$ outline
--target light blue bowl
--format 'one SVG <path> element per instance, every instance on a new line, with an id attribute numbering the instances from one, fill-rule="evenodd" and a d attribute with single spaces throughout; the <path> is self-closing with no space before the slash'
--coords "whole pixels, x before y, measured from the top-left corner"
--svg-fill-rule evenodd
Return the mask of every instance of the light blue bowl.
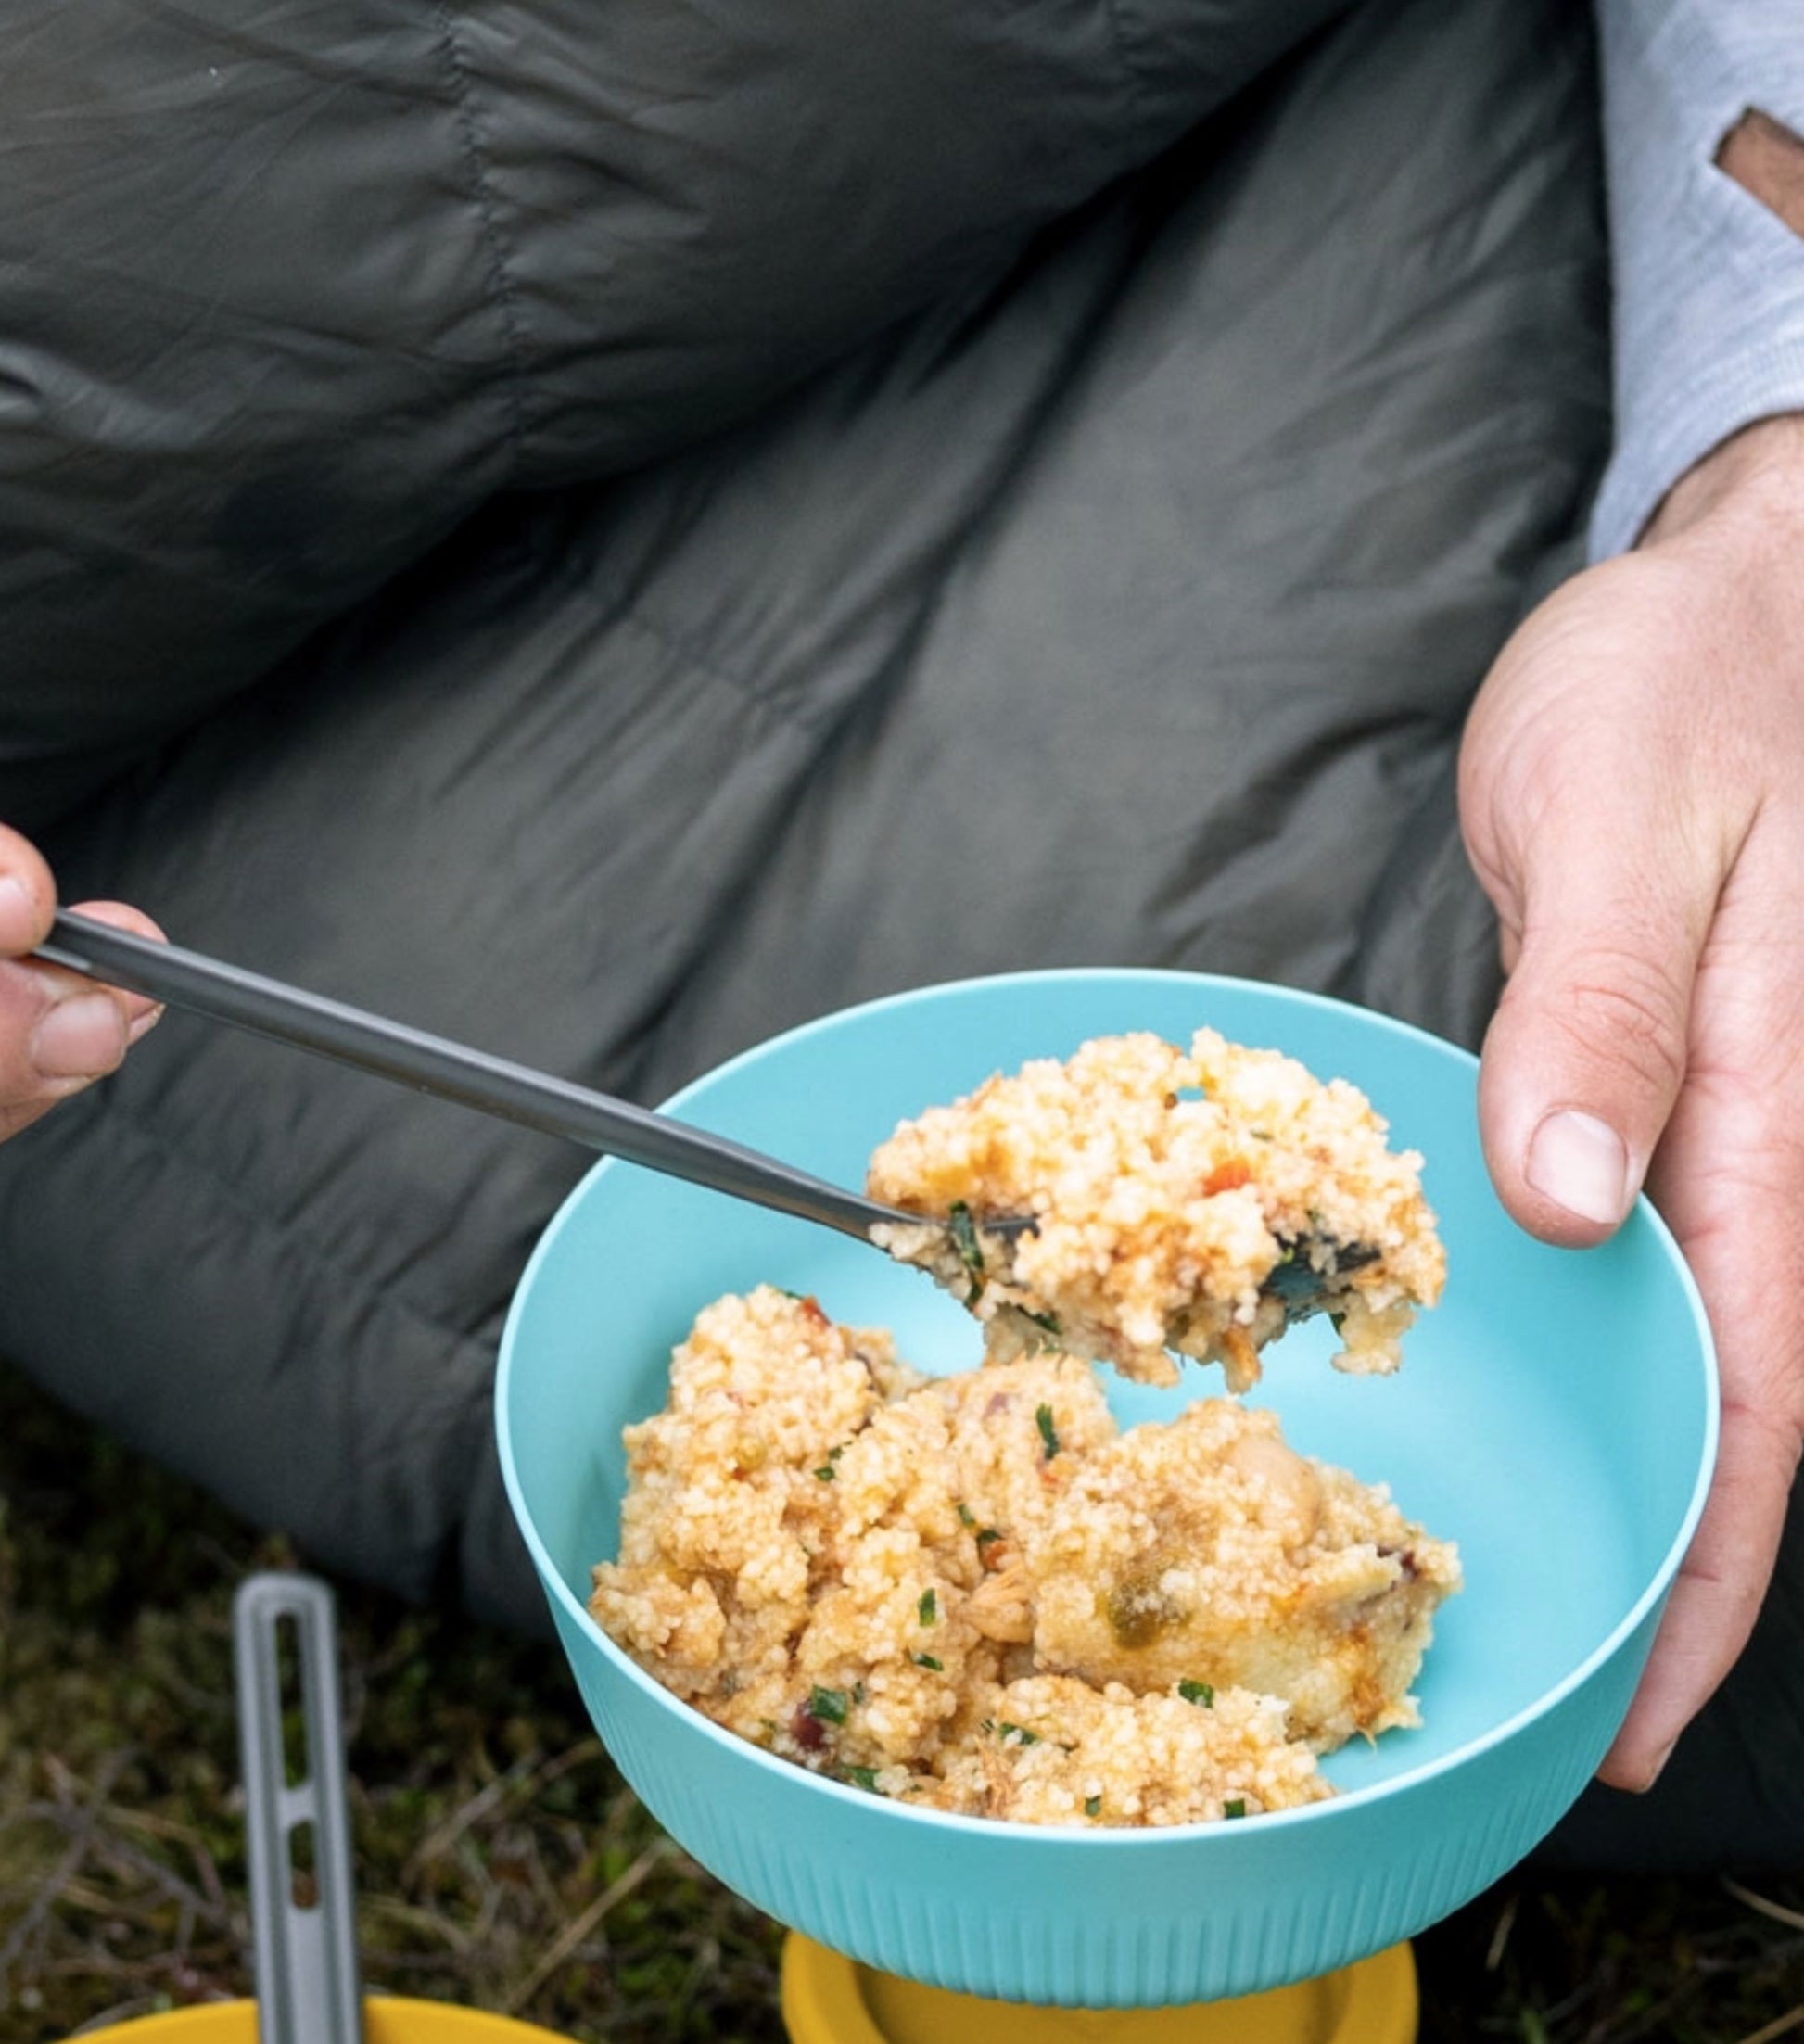
<path id="1" fill-rule="evenodd" d="M 1073 971 L 963 983 L 870 1004 L 775 1039 L 688 1087 L 671 1111 L 851 1187 L 896 1122 L 1036 1055 L 1066 1056 L 1087 1037 L 1144 1028 L 1181 1042 L 1201 1023 L 1353 1081 L 1391 1122 L 1395 1142 L 1420 1149 L 1450 1258 L 1446 1298 L 1413 1332 L 1398 1376 L 1357 1379 L 1328 1367 L 1329 1335 L 1312 1323 L 1270 1352 L 1257 1397 L 1278 1408 L 1294 1444 L 1391 1487 L 1403 1508 L 1462 1548 L 1467 1588 L 1443 1609 L 1418 1688 L 1425 1725 L 1328 1760 L 1338 1799 L 1240 1823 L 1136 1832 L 1026 1828 L 921 1812 L 807 1773 L 733 1738 L 674 1700 L 615 1647 L 585 1612 L 591 1563 L 616 1554 L 624 1471 L 620 1428 L 663 1404 L 669 1353 L 704 1303 L 763 1281 L 818 1295 L 835 1319 L 892 1327 L 910 1361 L 941 1371 L 976 1361 L 974 1324 L 927 1280 L 850 1239 L 609 1161 L 587 1176 L 546 1230 L 518 1289 L 502 1344 L 496 1407 L 504 1479 L 578 1684 L 618 1767 L 670 1834 L 725 1883 L 778 1919 L 869 1965 L 945 1987 L 1044 2005 L 1144 2006 L 1231 1998 L 1330 1971 L 1416 1933 L 1496 1880 L 1551 1828 L 1594 1772 L 1629 1704 L 1666 1592 L 1701 1509 L 1715 1447 L 1715 1371 L 1702 1307 L 1670 1236 L 1645 1204 L 1607 1247 L 1579 1254 L 1540 1246 L 1513 1226 L 1493 1194 L 1476 1136 L 1474 1060 L 1425 1035 L 1332 1001 L 1246 983 L 1158 971 Z M 1222 1390 L 1213 1368 L 1164 1394 L 1109 1379 L 1119 1417 L 1129 1423 Z"/>

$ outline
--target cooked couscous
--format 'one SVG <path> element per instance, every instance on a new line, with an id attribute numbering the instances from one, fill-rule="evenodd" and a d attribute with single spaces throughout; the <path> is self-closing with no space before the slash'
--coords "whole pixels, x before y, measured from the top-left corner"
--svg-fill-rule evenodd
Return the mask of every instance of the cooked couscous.
<path id="1" fill-rule="evenodd" d="M 672 1692 L 728 1729 L 798 1764 L 920 1808 L 1041 1823 L 1155 1825 L 1259 1814 L 1328 1796 L 1316 1758 L 1351 1736 L 1416 1721 L 1410 1692 L 1439 1601 L 1459 1584 L 1455 1552 L 1405 1519 L 1385 1492 L 1289 1450 L 1273 1417 L 1223 1399 L 1193 1406 L 1171 1425 L 1117 1428 L 1089 1364 L 1057 1351 L 1020 1355 L 946 1378 L 926 1378 L 898 1361 L 887 1334 L 836 1325 L 815 1301 L 764 1288 L 708 1306 L 673 1359 L 667 1408 L 626 1432 L 629 1479 L 618 1560 L 596 1566 L 591 1611 L 616 1641 Z"/>
<path id="2" fill-rule="evenodd" d="M 1368 1372 L 1393 1369 L 1415 1310 L 1439 1298 L 1445 1260 L 1420 1184 L 1420 1157 L 1387 1148 L 1387 1125 L 1347 1081 L 1318 1081 L 1299 1062 L 1276 1051 L 1240 1047 L 1204 1028 L 1186 1051 L 1147 1033 L 1093 1039 L 1064 1062 L 1040 1059 L 901 1125 L 872 1157 L 867 1188 L 877 1200 L 923 1216 L 923 1225 L 878 1231 L 884 1247 L 930 1269 L 985 1322 L 992 1356 L 1048 1346 L 1113 1363 L 1124 1374 L 1155 1383 L 1177 1380 L 1172 1352 L 1223 1365 L 1229 1390 L 1242 1391 L 1259 1377 L 1258 1351 L 1292 1321 L 1319 1311 L 1331 1314 L 1340 1337 L 1340 1367 Z M 1005 1239 L 985 1225 L 999 1217 L 1028 1217 L 1032 1228 Z"/>

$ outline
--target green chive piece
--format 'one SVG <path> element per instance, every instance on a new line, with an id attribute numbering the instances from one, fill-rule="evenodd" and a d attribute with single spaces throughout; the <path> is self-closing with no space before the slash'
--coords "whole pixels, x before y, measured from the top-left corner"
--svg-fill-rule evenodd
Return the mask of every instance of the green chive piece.
<path id="1" fill-rule="evenodd" d="M 980 1550 L 1004 1538 L 999 1530 L 994 1528 L 984 1528 L 976 1534 L 976 1544 Z"/>
<path id="2" fill-rule="evenodd" d="M 985 1284 L 985 1262 L 974 1222 L 968 1205 L 962 1201 L 953 1202 L 948 1213 L 949 1231 L 960 1261 L 972 1279 L 966 1303 L 975 1303 L 982 1294 Z"/>
<path id="3" fill-rule="evenodd" d="M 998 1736 L 1005 1744 L 1012 1737 L 1022 1746 L 1026 1746 L 1040 1743 L 1040 1735 L 1031 1730 L 1011 1722 L 1004 1721 L 996 1726 Z"/>
<path id="4" fill-rule="evenodd" d="M 969 1529 L 974 1528 L 976 1524 L 974 1516 L 965 1503 L 959 1502 L 957 1506 L 958 1515 L 962 1525 Z"/>
<path id="5" fill-rule="evenodd" d="M 1213 1707 L 1214 1699 L 1214 1689 L 1208 1683 L 1185 1679 L 1177 1684 L 1179 1696 L 1185 1701 L 1206 1708 Z"/>
<path id="6" fill-rule="evenodd" d="M 845 1691 L 827 1688 L 816 1685 L 811 1691 L 808 1705 L 809 1714 L 821 1721 L 843 1725 L 847 1715 L 848 1698 Z"/>
<path id="7" fill-rule="evenodd" d="M 1024 1318 L 1033 1323 L 1057 1339 L 1062 1333 L 1061 1326 L 1056 1314 L 1049 1312 L 1037 1313 L 1023 1307 L 1017 1309 Z"/>
<path id="8" fill-rule="evenodd" d="M 1060 1452 L 1060 1443 L 1054 1424 L 1054 1416 L 1049 1404 L 1042 1403 L 1036 1408 L 1035 1419 L 1044 1446 L 1046 1459 L 1050 1460 Z"/>
<path id="9" fill-rule="evenodd" d="M 847 1781 L 867 1791 L 873 1792 L 877 1791 L 876 1771 L 869 1767 L 850 1766 L 845 1771 Z"/>
<path id="10" fill-rule="evenodd" d="M 919 1622 L 923 1626 L 933 1625 L 937 1619 L 936 1591 L 931 1587 L 922 1593 L 918 1605 Z"/>
<path id="11" fill-rule="evenodd" d="M 923 1653 L 915 1653 L 912 1657 L 916 1665 L 934 1672 L 944 1672 L 943 1662 L 932 1655 Z"/>
<path id="12" fill-rule="evenodd" d="M 1093 1795 L 1086 1799 L 1084 1807 L 1086 1817 L 1096 1818 L 1101 1813 L 1102 1800 L 1100 1795 Z"/>
<path id="13" fill-rule="evenodd" d="M 1233 1798 L 1225 1802 L 1223 1814 L 1226 1819 L 1241 1819 L 1247 1815 L 1247 1807 L 1244 1798 Z"/>
<path id="14" fill-rule="evenodd" d="M 816 1468 L 813 1473 L 816 1479 L 822 1481 L 834 1481 L 836 1471 L 830 1463 Z"/>

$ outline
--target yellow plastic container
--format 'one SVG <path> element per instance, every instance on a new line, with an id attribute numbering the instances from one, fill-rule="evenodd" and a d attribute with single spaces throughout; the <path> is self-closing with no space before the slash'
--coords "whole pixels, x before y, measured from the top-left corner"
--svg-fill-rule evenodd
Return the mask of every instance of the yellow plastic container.
<path id="1" fill-rule="evenodd" d="M 454 2005 L 405 1998 L 370 1997 L 363 2003 L 365 2044 L 568 2044 L 552 2032 L 505 2017 Z M 259 2044 L 255 2002 L 248 1999 L 175 2011 L 83 2034 L 81 2044 Z"/>
<path id="2" fill-rule="evenodd" d="M 1172 2008 L 1103 2011 L 1030 2007 L 928 1987 L 870 1970 L 794 1933 L 784 1944 L 781 1976 L 782 2012 L 792 2044 L 1415 2044 L 1419 2018 L 1414 1956 L 1404 1942 L 1352 1966 L 1291 1987 L 1232 2000 Z"/>

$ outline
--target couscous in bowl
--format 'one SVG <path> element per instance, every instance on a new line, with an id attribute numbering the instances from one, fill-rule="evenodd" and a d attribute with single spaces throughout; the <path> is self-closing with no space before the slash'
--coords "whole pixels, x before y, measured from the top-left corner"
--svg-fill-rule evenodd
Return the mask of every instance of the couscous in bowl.
<path id="1" fill-rule="evenodd" d="M 1531 1242 L 1497 1206 L 1477 1143 L 1473 1060 L 1421 1034 L 1328 1000 L 1200 975 L 1100 971 L 1021 975 L 930 989 L 830 1017 L 750 1052 L 686 1090 L 670 1111 L 850 1186 L 897 1123 L 1034 1057 L 1066 1057 L 1088 1037 L 1146 1028 L 1179 1041 L 1203 1024 L 1241 1044 L 1273 1047 L 1364 1089 L 1403 1143 L 1420 1151 L 1449 1259 L 1445 1298 L 1410 1334 L 1402 1370 L 1376 1380 L 1332 1372 L 1328 1329 L 1306 1324 L 1272 1348 L 1251 1403 L 1276 1408 L 1295 1447 L 1391 1487 L 1403 1507 L 1459 1544 L 1467 1587 L 1442 1613 L 1417 1689 L 1423 1722 L 1325 1761 L 1334 1798 L 1244 1822 L 1128 1831 L 1022 1826 L 908 1808 L 776 1759 L 687 1709 L 614 1645 L 586 1610 L 592 1565 L 615 1552 L 625 1477 L 621 1430 L 664 1403 L 670 1353 L 710 1299 L 769 1283 L 817 1297 L 837 1319 L 886 1326 L 919 1367 L 950 1372 L 977 1360 L 972 1322 L 923 1276 L 828 1232 L 609 1162 L 590 1174 L 545 1233 L 518 1290 L 504 1338 L 496 1406 L 505 1481 L 567 1656 L 600 1732 L 629 1781 L 677 1839 L 726 1883 L 785 1923 L 870 1966 L 965 1992 L 1046 2004 L 1133 2007 L 1230 1998 L 1337 1968 L 1420 1930 L 1497 1878 L 1551 1828 L 1586 1783 L 1621 1719 L 1704 1494 L 1715 1444 L 1715 1380 L 1703 1314 L 1671 1238 L 1645 1206 L 1606 1248 L 1576 1256 Z M 1189 1366 L 1175 1390 L 1109 1381 L 1110 1403 L 1126 1425 L 1221 1392 L 1220 1373 Z"/>

